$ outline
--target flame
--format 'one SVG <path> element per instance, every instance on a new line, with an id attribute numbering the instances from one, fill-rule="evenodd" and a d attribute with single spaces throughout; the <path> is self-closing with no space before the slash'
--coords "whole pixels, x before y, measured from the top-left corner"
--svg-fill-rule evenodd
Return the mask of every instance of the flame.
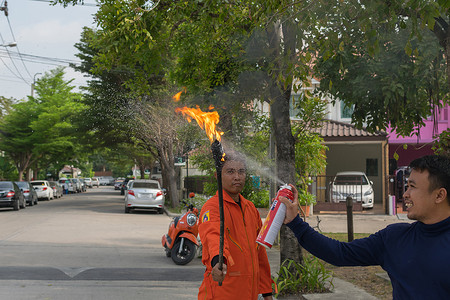
<path id="1" fill-rule="evenodd" d="M 186 118 L 190 123 L 194 118 L 200 127 L 204 129 L 210 141 L 213 142 L 215 139 L 219 141 L 221 140 L 221 137 L 224 133 L 216 130 L 216 125 L 219 121 L 219 115 L 217 111 L 209 112 L 203 112 L 197 105 L 196 108 L 187 108 L 189 107 L 177 108 L 174 110 L 177 112 L 181 112 Z M 211 106 L 209 108 L 210 110 L 215 107 Z"/>
<path id="2" fill-rule="evenodd" d="M 180 100 L 181 96 L 181 95 L 183 92 L 186 93 L 186 87 L 184 87 L 183 90 L 174 95 L 172 98 L 175 102 L 178 102 Z"/>

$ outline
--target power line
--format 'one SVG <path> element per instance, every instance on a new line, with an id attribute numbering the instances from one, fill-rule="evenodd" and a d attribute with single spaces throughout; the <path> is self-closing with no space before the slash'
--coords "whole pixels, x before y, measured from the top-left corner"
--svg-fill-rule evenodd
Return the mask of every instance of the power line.
<path id="1" fill-rule="evenodd" d="M 45 64 L 54 65 L 68 65 L 70 64 L 81 65 L 81 61 L 60 58 L 50 57 L 41 56 L 21 53 L 20 55 L 15 53 L 10 53 L 12 59 L 13 58 L 17 59 L 19 58 L 29 62 Z M 0 57 L 6 57 L 6 51 L 0 49 Z"/>
<path id="2" fill-rule="evenodd" d="M 18 74 L 17 76 L 6 64 L 2 59 L 2 61 L 3 63 L 13 75 L 21 79 L 28 84 L 29 84 L 22 75 L 15 63 L 11 56 L 12 53 L 5 47 L 5 51 L 10 59 L 14 67 Z M 2 42 L 2 43 L 6 43 L 5 42 L 0 32 L 0 38 Z M 5 57 L 7 56 L 2 56 Z"/>
<path id="3" fill-rule="evenodd" d="M 31 78 L 32 76 L 29 71 L 24 62 L 20 54 L 20 51 L 18 45 L 14 48 L 16 48 L 18 53 L 21 58 L 22 64 L 24 67 L 26 71 L 30 77 Z M 14 41 L 16 41 L 16 39 L 10 23 L 9 17 L 7 15 L 7 19 L 10 31 Z"/>
<path id="4" fill-rule="evenodd" d="M 72 4 L 73 6 L 77 5 L 78 6 L 87 6 L 96 7 L 100 5 L 93 3 L 87 3 L 83 1 L 83 3 L 80 3 Z M 49 0 L 31 0 L 29 1 L 42 2 L 49 3 L 53 3 L 53 1 Z"/>

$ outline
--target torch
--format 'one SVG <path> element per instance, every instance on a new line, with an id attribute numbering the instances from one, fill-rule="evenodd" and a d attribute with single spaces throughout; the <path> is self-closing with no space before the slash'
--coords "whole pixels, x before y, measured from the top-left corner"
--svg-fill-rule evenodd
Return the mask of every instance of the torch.
<path id="1" fill-rule="evenodd" d="M 211 149 L 215 164 L 217 174 L 218 192 L 219 203 L 220 225 L 220 229 L 219 252 L 219 265 L 218 269 L 222 271 L 223 267 L 223 259 L 224 237 L 224 220 L 223 201 L 222 178 L 221 174 L 224 160 L 223 159 L 224 154 L 222 145 L 216 138 L 211 145 Z M 222 282 L 219 282 L 219 286 L 222 286 Z"/>
<path id="2" fill-rule="evenodd" d="M 224 161 L 224 153 L 222 145 L 220 142 L 221 136 L 224 132 L 217 131 L 215 128 L 219 121 L 219 115 L 216 111 L 204 112 L 197 106 L 196 108 L 192 108 L 184 107 L 175 109 L 176 112 L 181 112 L 191 123 L 191 119 L 195 119 L 200 127 L 204 129 L 211 143 L 211 149 L 215 163 L 217 175 L 218 189 L 219 202 L 220 224 L 219 257 L 219 270 L 223 271 L 223 259 L 224 237 L 224 222 L 223 201 L 222 178 L 221 174 Z M 174 96 L 174 100 L 178 102 L 181 92 Z M 212 110 L 214 107 L 210 105 L 209 110 Z M 219 286 L 221 286 L 223 282 L 219 282 Z"/>

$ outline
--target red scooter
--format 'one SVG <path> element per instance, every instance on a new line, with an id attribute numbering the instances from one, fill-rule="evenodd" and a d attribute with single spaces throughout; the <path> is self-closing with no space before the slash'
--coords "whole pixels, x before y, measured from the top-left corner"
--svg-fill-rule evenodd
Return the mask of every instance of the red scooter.
<path id="1" fill-rule="evenodd" d="M 200 245 L 197 239 L 198 233 L 198 210 L 193 204 L 182 201 L 187 209 L 187 212 L 180 216 L 174 218 L 169 225 L 168 233 L 162 236 L 162 246 L 165 248 L 166 256 L 171 258 L 178 265 L 184 265 L 192 261 L 196 253 L 196 247 Z"/>

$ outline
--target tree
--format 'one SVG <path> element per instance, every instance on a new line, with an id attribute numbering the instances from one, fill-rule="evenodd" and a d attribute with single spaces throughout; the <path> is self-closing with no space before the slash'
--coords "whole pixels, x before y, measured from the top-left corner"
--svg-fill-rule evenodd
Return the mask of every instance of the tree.
<path id="1" fill-rule="evenodd" d="M 81 95 L 72 92 L 73 87 L 70 86 L 70 81 L 63 81 L 64 72 L 62 68 L 58 68 L 47 73 L 36 82 L 36 97 L 31 97 L 25 102 L 14 104 L 10 113 L 5 116 L 1 125 L 2 138 L 0 142 L 0 149 L 13 159 L 19 172 L 19 180 L 22 180 L 23 173 L 33 166 L 37 170 L 51 162 L 60 162 L 82 157 L 80 150 L 81 146 L 78 142 L 74 133 L 78 130 L 73 125 L 73 119 L 83 108 L 79 101 Z"/>
<path id="2" fill-rule="evenodd" d="M 340 53 L 342 39 L 362 38 L 371 55 L 375 54 L 379 41 L 377 22 L 393 33 L 406 14 L 417 25 L 419 20 L 431 28 L 443 22 L 433 22 L 442 15 L 448 16 L 448 1 L 442 0 L 435 2 L 425 0 L 389 1 L 360 1 L 356 0 L 336 1 L 250 1 L 226 2 L 215 0 L 207 2 L 160 1 L 151 9 L 146 8 L 143 1 L 121 3 L 110 1 L 103 2 L 97 15 L 98 23 L 103 29 L 96 43 L 107 45 L 97 57 L 97 64 L 106 66 L 119 65 L 135 67 L 135 81 L 126 83 L 135 90 L 145 94 L 153 79 L 165 79 L 157 82 L 163 85 L 173 81 L 180 86 L 185 86 L 197 103 L 205 105 L 214 104 L 220 112 L 222 129 L 228 137 L 234 140 L 233 113 L 245 111 L 246 104 L 255 99 L 265 100 L 270 104 L 273 132 L 276 142 L 276 155 L 277 177 L 283 182 L 296 182 L 295 149 L 296 138 L 293 134 L 289 112 L 291 91 L 301 88 L 293 82 L 296 77 L 304 86 L 313 74 L 310 67 L 317 53 L 323 54 L 324 61 Z M 281 248 L 281 259 L 290 258 L 300 262 L 301 256 L 296 239 L 283 226 Z M 374 118 L 373 127 L 386 125 L 381 118 L 376 118 L 380 112 L 379 107 L 364 105 L 360 113 L 355 114 L 355 121 L 361 123 L 367 114 Z M 57 0 L 58 3 L 71 4 L 78 0 Z M 418 26 L 413 26 L 412 36 L 416 35 Z M 404 101 L 398 96 L 395 101 Z M 350 66 L 344 66 L 343 72 Z M 396 111 L 400 116 L 404 112 Z"/>
<path id="3" fill-rule="evenodd" d="M 136 132 L 136 137 L 140 139 L 144 144 L 151 145 L 156 149 L 154 156 L 158 157 L 163 173 L 163 179 L 164 183 L 168 188 L 169 197 L 173 207 L 179 206 L 179 197 L 177 191 L 177 187 L 178 175 L 175 168 L 174 161 L 175 154 L 183 153 L 183 147 L 187 144 L 183 139 L 190 139 L 195 142 L 195 136 L 181 135 L 180 131 L 189 126 L 181 116 L 175 113 L 175 108 L 172 102 L 168 102 L 160 101 L 160 104 L 151 104 L 147 103 L 143 104 L 141 111 L 141 115 L 137 117 L 138 125 L 140 130 Z M 152 151 L 152 147 L 148 150 Z"/>
<path id="4" fill-rule="evenodd" d="M 102 33 L 96 42 L 107 45 L 98 57 L 97 63 L 101 62 L 104 66 L 121 64 L 129 66 L 140 66 L 142 70 L 137 69 L 136 77 L 140 87 L 135 83 L 127 83 L 144 92 L 153 78 L 172 78 L 195 95 L 194 99 L 205 105 L 212 103 L 221 111 L 221 126 L 226 135 L 233 139 L 232 114 L 245 111 L 243 103 L 248 103 L 257 97 L 269 102 L 271 106 L 271 114 L 277 151 L 276 160 L 278 178 L 285 182 L 295 182 L 295 140 L 292 134 L 289 113 L 290 95 L 294 76 L 302 79 L 306 78 L 304 60 L 308 60 L 308 56 L 297 55 L 297 42 L 302 40 L 299 20 L 309 21 L 307 14 L 310 3 L 301 3 L 295 12 L 289 1 L 273 2 L 261 1 L 249 2 L 243 1 L 224 5 L 222 1 L 199 2 L 195 5 L 189 2 L 160 1 L 156 7 L 151 10 L 142 9 L 140 2 L 127 4 L 105 1 L 97 15 L 98 22 L 102 27 Z M 282 259 L 289 257 L 301 261 L 300 248 L 292 233 L 283 227 L 283 234 L 282 243 Z M 61 0 L 56 2 L 68 4 L 78 2 Z M 306 19 L 299 14 L 306 14 Z M 153 75 L 150 79 L 148 73 Z"/>
<path id="5" fill-rule="evenodd" d="M 367 37 L 369 29 L 364 28 L 364 21 L 352 22 L 354 15 L 349 13 L 350 8 L 346 7 L 333 12 L 333 17 L 341 21 L 328 24 L 328 28 L 322 29 L 319 34 L 324 38 L 318 40 L 318 46 L 317 61 L 315 65 L 316 76 L 321 79 L 320 89 L 325 93 L 342 100 L 348 107 L 353 108 L 353 122 L 361 128 L 365 124 L 369 130 L 386 129 L 389 125 L 402 135 L 410 135 L 414 127 L 423 124 L 422 119 L 430 116 L 433 107 L 438 107 L 447 101 L 448 86 L 445 80 L 446 67 L 444 59 L 444 53 L 434 34 L 427 28 L 415 28 L 417 20 L 400 19 L 394 18 L 396 22 L 393 26 L 382 22 L 377 25 L 371 24 L 370 29 L 376 31 L 376 36 L 371 39 Z M 411 31 L 416 31 L 416 35 L 410 36 Z"/>
<path id="6" fill-rule="evenodd" d="M 34 103 L 21 102 L 13 106 L 13 110 L 3 118 L 1 128 L 2 136 L 0 143 L 0 149 L 5 152 L 5 154 L 13 160 L 18 172 L 18 180 L 21 181 L 24 173 L 32 163 L 34 145 L 36 142 L 36 138 L 33 134 L 31 123 L 36 117 L 36 108 Z"/>

